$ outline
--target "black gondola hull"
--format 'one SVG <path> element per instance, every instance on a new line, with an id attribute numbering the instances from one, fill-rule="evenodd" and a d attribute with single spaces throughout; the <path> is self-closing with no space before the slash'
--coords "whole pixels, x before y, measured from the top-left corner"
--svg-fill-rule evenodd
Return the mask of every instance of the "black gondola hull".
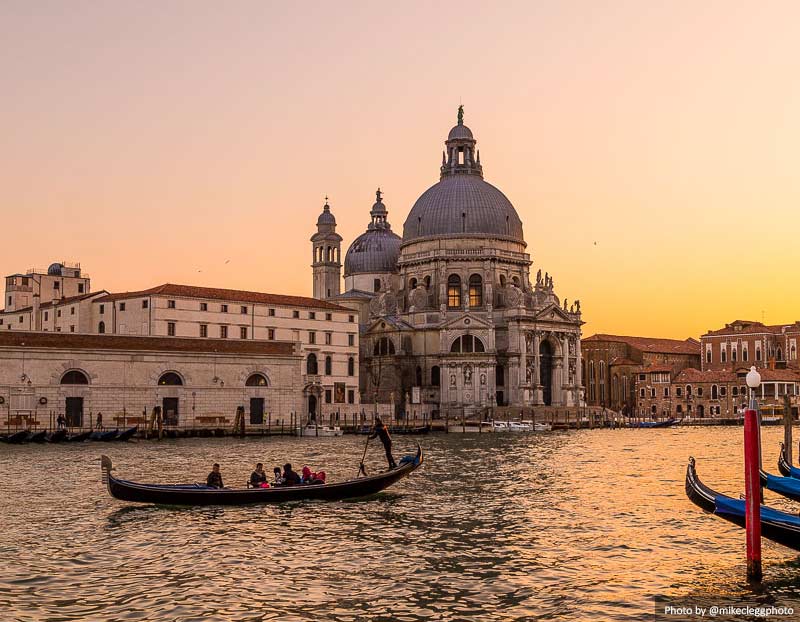
<path id="1" fill-rule="evenodd" d="M 717 499 L 728 502 L 737 500 L 720 494 L 704 485 L 697 477 L 694 458 L 690 458 L 686 473 L 685 486 L 687 496 L 696 505 L 704 510 L 741 527 L 745 527 L 746 519 L 743 512 L 739 514 L 723 513 L 717 510 Z M 762 520 L 761 524 L 762 536 L 792 549 L 800 551 L 800 519 L 796 515 L 784 513 L 770 508 L 762 507 Z M 766 510 L 773 516 L 777 515 L 778 519 L 763 516 Z"/>
<path id="2" fill-rule="evenodd" d="M 110 474 L 111 462 L 105 455 L 101 459 L 103 478 L 112 497 L 125 501 L 166 505 L 239 505 L 309 500 L 334 501 L 370 496 L 383 490 L 405 477 L 418 468 L 424 462 L 420 446 L 413 461 L 405 462 L 395 469 L 379 474 L 339 483 L 258 489 L 214 489 L 199 485 L 182 485 L 170 486 L 143 484 L 118 479 Z"/>

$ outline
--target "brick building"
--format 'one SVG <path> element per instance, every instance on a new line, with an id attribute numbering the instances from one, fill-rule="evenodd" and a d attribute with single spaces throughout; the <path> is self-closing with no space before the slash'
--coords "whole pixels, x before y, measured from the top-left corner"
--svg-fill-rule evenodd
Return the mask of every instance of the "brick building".
<path id="1" fill-rule="evenodd" d="M 786 368 L 800 370 L 798 362 L 798 341 L 800 341 L 800 320 L 790 324 L 766 325 L 760 322 L 741 320 L 737 320 L 720 329 L 709 331 L 701 337 L 702 360 L 702 370 L 723 370 L 748 369 L 753 365 L 760 369 L 769 367 L 777 369 Z"/>
<path id="2" fill-rule="evenodd" d="M 638 384 L 647 378 L 657 378 L 660 384 L 669 384 L 669 379 L 682 370 L 691 367 L 698 368 L 700 364 L 700 342 L 694 339 L 681 340 L 601 334 L 596 334 L 582 340 L 583 374 L 586 391 L 586 404 L 592 406 L 603 406 L 628 414 L 633 414 L 638 407 Z"/>

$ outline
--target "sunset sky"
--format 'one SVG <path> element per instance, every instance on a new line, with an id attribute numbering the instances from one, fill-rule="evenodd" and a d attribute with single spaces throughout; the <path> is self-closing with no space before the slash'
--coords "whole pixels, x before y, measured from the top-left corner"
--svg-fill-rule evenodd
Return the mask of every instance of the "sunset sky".
<path id="1" fill-rule="evenodd" d="M 686 338 L 739 318 L 779 323 L 800 319 L 800 293 L 797 276 L 800 217 L 800 4 L 793 2 L 378 2 L 38 2 L 6 0 L 0 4 L 0 198 L 3 226 L 0 273 L 10 274 L 59 260 L 80 261 L 96 289 L 133 290 L 171 282 L 311 295 L 310 235 L 327 194 L 346 245 L 366 227 L 376 187 L 383 188 L 392 226 L 398 234 L 415 199 L 437 179 L 443 144 L 461 102 L 480 149 L 485 178 L 505 192 L 521 216 L 534 267 L 553 274 L 558 295 L 582 301 L 586 335 L 598 332 Z"/>

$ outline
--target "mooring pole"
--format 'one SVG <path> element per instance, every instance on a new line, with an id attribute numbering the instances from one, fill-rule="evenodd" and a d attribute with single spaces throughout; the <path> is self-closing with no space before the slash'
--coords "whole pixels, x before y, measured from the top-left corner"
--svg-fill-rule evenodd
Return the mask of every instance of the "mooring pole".
<path id="1" fill-rule="evenodd" d="M 760 465 L 760 446 L 758 414 L 758 407 L 755 390 L 759 387 L 761 378 L 753 365 L 745 378 L 750 391 L 750 399 L 749 408 L 745 411 L 744 432 L 745 489 L 747 577 L 749 580 L 760 581 L 762 577 L 761 548 L 761 521 L 760 506 L 761 502 Z"/>
<path id="2" fill-rule="evenodd" d="M 793 464 L 792 456 L 793 454 L 792 443 L 792 425 L 793 421 L 792 418 L 790 398 L 788 392 L 783 396 L 784 410 L 784 445 L 786 453 L 786 459 L 789 464 Z"/>

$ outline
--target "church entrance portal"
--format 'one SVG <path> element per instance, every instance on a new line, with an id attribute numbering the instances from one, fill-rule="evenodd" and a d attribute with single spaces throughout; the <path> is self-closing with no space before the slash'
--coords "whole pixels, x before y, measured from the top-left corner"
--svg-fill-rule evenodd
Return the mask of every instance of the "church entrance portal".
<path id="1" fill-rule="evenodd" d="M 552 404 L 552 372 L 553 354 L 552 347 L 548 341 L 542 341 L 539 348 L 540 360 L 540 383 L 542 386 L 542 393 L 543 403 L 548 406 Z"/>

